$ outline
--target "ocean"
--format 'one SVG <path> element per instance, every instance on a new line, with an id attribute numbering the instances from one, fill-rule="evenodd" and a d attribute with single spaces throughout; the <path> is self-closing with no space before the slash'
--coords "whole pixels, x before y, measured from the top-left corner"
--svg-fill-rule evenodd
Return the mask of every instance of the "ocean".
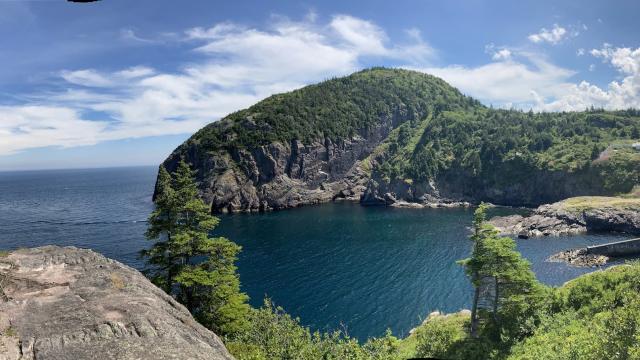
<path id="1" fill-rule="evenodd" d="M 254 306 L 260 306 L 266 296 L 313 330 L 342 329 L 361 340 L 382 335 L 388 327 L 397 336 L 404 336 L 433 310 L 451 312 L 470 307 L 471 288 L 462 268 L 455 262 L 469 255 L 471 244 L 467 237 L 473 209 L 401 209 L 361 206 L 351 203 L 332 203 L 270 213 L 221 215 L 222 222 L 212 235 L 228 237 L 243 247 L 238 266 L 243 290 L 249 295 Z M 89 248 L 139 269 L 145 264 L 138 258 L 139 251 L 151 243 L 144 238 L 146 219 L 153 208 L 152 197 L 157 167 L 130 167 L 126 168 L 0 172 L 0 250 L 51 244 Z M 545 261 L 550 255 L 564 249 L 623 239 L 621 235 L 582 235 L 578 236 L 517 240 L 518 248 L 531 263 L 538 278 L 548 285 L 559 285 L 593 269 L 575 267 Z M 522 210 L 499 208 L 491 210 L 492 214 L 507 214 Z"/>

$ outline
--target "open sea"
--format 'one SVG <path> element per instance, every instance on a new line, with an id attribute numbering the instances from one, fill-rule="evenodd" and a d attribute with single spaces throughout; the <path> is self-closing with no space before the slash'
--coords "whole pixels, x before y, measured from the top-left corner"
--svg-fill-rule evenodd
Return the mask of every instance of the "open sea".
<path id="1" fill-rule="evenodd" d="M 403 209 L 362 207 L 352 203 L 333 203 L 271 213 L 224 215 L 214 234 L 226 236 L 243 247 L 238 264 L 243 291 L 250 295 L 253 306 L 261 306 L 265 295 L 313 330 L 345 329 L 349 334 L 364 341 L 367 337 L 382 335 L 388 327 L 397 336 L 404 336 L 433 310 L 451 312 L 470 307 L 471 287 L 457 261 L 468 256 L 471 244 L 467 237 L 472 215 L 472 209 Z M 0 172 L 0 250 L 54 244 L 89 248 L 136 268 L 143 267 L 137 253 L 150 244 L 144 237 L 146 219 L 153 207 L 152 197 L 157 167 L 132 167 L 126 168 Z M 592 270 L 545 261 L 550 255 L 564 249 L 624 239 L 622 235 L 582 235 L 578 236 L 517 240 L 518 248 L 531 263 L 538 278 L 546 284 L 557 285 Z M 490 215 L 514 213 L 522 210 L 495 208 Z"/>

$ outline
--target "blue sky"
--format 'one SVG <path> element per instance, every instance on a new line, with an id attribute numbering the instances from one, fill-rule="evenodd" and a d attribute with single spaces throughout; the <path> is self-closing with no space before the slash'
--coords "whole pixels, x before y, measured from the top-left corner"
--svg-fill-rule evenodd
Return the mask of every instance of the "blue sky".
<path id="1" fill-rule="evenodd" d="M 548 111 L 581 110 L 591 105 L 613 109 L 640 106 L 640 24 L 636 18 L 640 11 L 640 1 L 324 1 L 320 2 L 260 1 L 215 2 L 211 1 L 114 0 L 88 4 L 73 4 L 62 1 L 6 1 L 0 2 L 0 170 L 116 166 L 159 164 L 171 151 L 197 129 L 233 111 L 244 108 L 273 93 L 287 91 L 334 76 L 345 75 L 363 68 L 380 65 L 410 68 L 439 76 L 488 105 Z"/>

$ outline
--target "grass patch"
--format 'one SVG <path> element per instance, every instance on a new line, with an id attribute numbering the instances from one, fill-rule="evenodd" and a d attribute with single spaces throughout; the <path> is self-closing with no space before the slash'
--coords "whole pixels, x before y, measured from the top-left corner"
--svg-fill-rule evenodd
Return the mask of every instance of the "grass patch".
<path id="1" fill-rule="evenodd" d="M 8 250 L 0 250 L 0 258 L 6 257 L 11 253 Z"/>
<path id="2" fill-rule="evenodd" d="M 640 210 L 640 198 L 632 197 L 617 197 L 595 196 L 584 196 L 580 197 L 576 197 L 567 199 L 560 202 L 561 207 L 568 211 L 583 211 L 591 209 L 604 208 L 610 208 L 627 209 Z"/>
<path id="3" fill-rule="evenodd" d="M 432 118 L 431 112 L 427 117 L 422 120 L 412 131 L 411 137 L 409 139 L 406 145 L 403 147 L 402 152 L 406 155 L 410 155 L 414 152 L 426 129 Z"/>

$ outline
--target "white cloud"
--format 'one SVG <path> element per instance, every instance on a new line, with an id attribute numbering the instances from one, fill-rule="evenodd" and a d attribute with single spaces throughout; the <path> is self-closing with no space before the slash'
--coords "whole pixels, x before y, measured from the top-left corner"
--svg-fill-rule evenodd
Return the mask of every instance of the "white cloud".
<path id="1" fill-rule="evenodd" d="M 248 106 L 272 94 L 291 90 L 313 82 L 350 73 L 377 59 L 436 75 L 451 83 L 465 93 L 496 106 L 543 110 L 581 110 L 591 105 L 612 108 L 640 107 L 640 49 L 616 48 L 608 44 L 588 52 L 614 67 L 622 76 L 621 80 L 612 82 L 604 89 L 584 81 L 577 83 L 571 79 L 578 73 L 554 64 L 542 54 L 527 52 L 517 48 L 489 45 L 484 49 L 493 59 L 489 63 L 473 67 L 461 65 L 435 66 L 436 51 L 423 40 L 419 29 L 406 29 L 407 40 L 403 43 L 391 42 L 385 31 L 372 22 L 345 15 L 338 15 L 321 24 L 315 15 L 299 22 L 277 17 L 266 29 L 249 28 L 235 23 L 220 23 L 208 28 L 192 28 L 181 34 L 160 35 L 164 39 L 181 42 L 181 46 L 191 46 L 196 59 L 172 72 L 163 72 L 147 66 L 134 66 L 114 71 L 91 69 L 62 70 L 56 74 L 65 84 L 55 91 L 19 95 L 22 103 L 0 106 L 0 156 L 36 147 L 51 146 L 67 147 L 89 145 L 104 141 L 149 136 L 191 133 L 231 112 Z M 540 41 L 554 43 L 569 35 L 556 29 L 557 25 L 553 29 L 540 31 Z"/>
<path id="2" fill-rule="evenodd" d="M 140 66 L 137 66 L 122 70 L 109 74 L 104 74 L 92 69 L 87 69 L 71 71 L 61 71 L 60 76 L 69 83 L 76 85 L 87 87 L 107 88 L 119 85 L 126 86 L 125 82 L 154 74 L 154 70 L 148 67 Z"/>
<path id="3" fill-rule="evenodd" d="M 231 112 L 248 106 L 274 93 L 287 91 L 334 76 L 347 74 L 362 68 L 362 58 L 402 59 L 402 63 L 427 62 L 436 53 L 423 41 L 418 30 L 408 31 L 408 42 L 400 45 L 392 44 L 383 30 L 372 22 L 340 14 L 324 24 L 318 24 L 315 16 L 308 16 L 301 23 L 278 17 L 267 29 L 249 28 L 229 22 L 218 24 L 210 28 L 195 28 L 187 30 L 182 36 L 162 36 L 164 40 L 179 41 L 192 46 L 202 60 L 183 65 L 180 71 L 172 72 L 160 72 L 147 66 L 136 66 L 116 71 L 102 71 L 95 69 L 62 70 L 57 74 L 66 82 L 59 90 L 24 95 L 25 103 L 0 107 L 0 156 L 36 147 L 53 146 L 68 147 L 94 144 L 102 141 L 160 135 L 191 133 Z M 133 30 L 123 30 L 121 34 L 126 40 L 144 42 L 156 41 L 139 37 Z"/>
<path id="4" fill-rule="evenodd" d="M 576 52 L 577 57 L 578 56 L 582 56 L 585 55 L 585 49 L 583 48 L 579 48 Z"/>
<path id="5" fill-rule="evenodd" d="M 511 51 L 511 58 L 506 61 L 499 59 L 491 63 L 475 67 L 456 65 L 444 67 L 428 67 L 421 70 L 441 77 L 467 94 L 501 107 L 532 108 L 539 111 L 581 111 L 591 106 L 613 109 L 640 108 L 640 49 L 624 48 L 617 48 L 605 43 L 601 49 L 593 49 L 589 53 L 609 64 L 621 74 L 622 80 L 610 82 L 605 89 L 583 80 L 577 83 L 570 81 L 578 72 L 552 64 L 542 56 L 521 51 Z M 495 49 L 490 45 L 487 52 L 492 53 Z M 590 65 L 589 71 L 595 71 L 595 65 Z"/>
<path id="6" fill-rule="evenodd" d="M 542 28 L 538 33 L 532 34 L 528 36 L 529 40 L 535 43 L 539 43 L 546 42 L 555 45 L 562 41 L 565 37 L 569 35 L 567 29 L 558 25 L 559 24 L 554 24 L 552 29 L 548 30 L 546 28 Z M 572 35 L 575 36 L 578 34 L 574 32 Z"/>
<path id="7" fill-rule="evenodd" d="M 497 51 L 492 55 L 492 59 L 495 60 L 506 60 L 510 59 L 512 54 L 510 50 L 506 49 L 502 49 Z"/>
<path id="8" fill-rule="evenodd" d="M 128 41 L 136 42 L 145 43 L 151 44 L 156 42 L 155 40 L 143 38 L 137 35 L 135 31 L 132 29 L 121 29 L 120 34 L 120 36 L 123 40 Z"/>
<path id="9" fill-rule="evenodd" d="M 433 74 L 442 78 L 465 93 L 496 105 L 506 107 L 516 106 L 521 107 L 533 106 L 535 99 L 533 92 L 543 97 L 555 97 L 561 95 L 566 87 L 570 85 L 565 82 L 576 72 L 552 64 L 547 60 L 537 55 L 524 52 L 516 53 L 524 62 L 512 60 L 498 61 L 476 67 L 468 67 L 460 65 L 454 65 L 440 68 L 434 67 L 421 68 L 422 71 Z"/>
<path id="10" fill-rule="evenodd" d="M 1 120 L 0 131 L 1 138 L 9 141 L 0 141 L 0 154 L 9 154 L 24 149 L 45 146 L 52 144 L 67 147 L 96 144 L 99 140 L 95 137 L 108 126 L 105 122 L 88 121 L 81 119 L 80 114 L 72 109 L 57 107 L 37 105 L 27 106 L 0 106 L 0 116 Z"/>
<path id="11" fill-rule="evenodd" d="M 382 55 L 387 54 L 390 50 L 383 44 L 386 40 L 386 34 L 379 27 L 372 23 L 361 19 L 345 15 L 340 15 L 333 18 L 329 26 L 356 51 L 368 55 Z"/>
<path id="12" fill-rule="evenodd" d="M 563 94 L 553 101 L 539 106 L 546 110 L 582 110 L 590 106 L 602 107 L 609 109 L 640 108 L 640 48 L 635 49 L 629 48 L 615 48 L 611 45 L 605 43 L 601 49 L 592 49 L 590 54 L 601 59 L 615 68 L 622 75 L 622 81 L 611 81 L 605 89 L 584 81 L 577 85 L 573 85 Z"/>
<path id="13" fill-rule="evenodd" d="M 90 87 L 108 87 L 113 85 L 112 81 L 108 78 L 91 69 L 84 69 L 86 70 L 66 71 L 62 71 L 60 75 L 63 79 L 72 84 Z"/>
<path id="14" fill-rule="evenodd" d="M 136 66 L 127 69 L 116 72 L 114 76 L 126 79 L 131 79 L 143 77 L 155 74 L 154 70 L 148 67 L 140 66 Z"/>
<path id="15" fill-rule="evenodd" d="M 603 61 L 608 61 L 618 70 L 624 74 L 637 76 L 640 71 L 640 48 L 636 49 L 626 48 L 614 48 L 609 44 L 605 43 L 602 49 L 594 49 L 590 51 L 592 55 L 603 59 Z"/>
<path id="16" fill-rule="evenodd" d="M 512 56 L 512 51 L 509 49 L 505 47 L 496 47 L 496 45 L 492 43 L 491 43 L 485 46 L 485 53 L 490 54 L 492 59 L 492 60 L 499 61 L 510 60 Z"/>

